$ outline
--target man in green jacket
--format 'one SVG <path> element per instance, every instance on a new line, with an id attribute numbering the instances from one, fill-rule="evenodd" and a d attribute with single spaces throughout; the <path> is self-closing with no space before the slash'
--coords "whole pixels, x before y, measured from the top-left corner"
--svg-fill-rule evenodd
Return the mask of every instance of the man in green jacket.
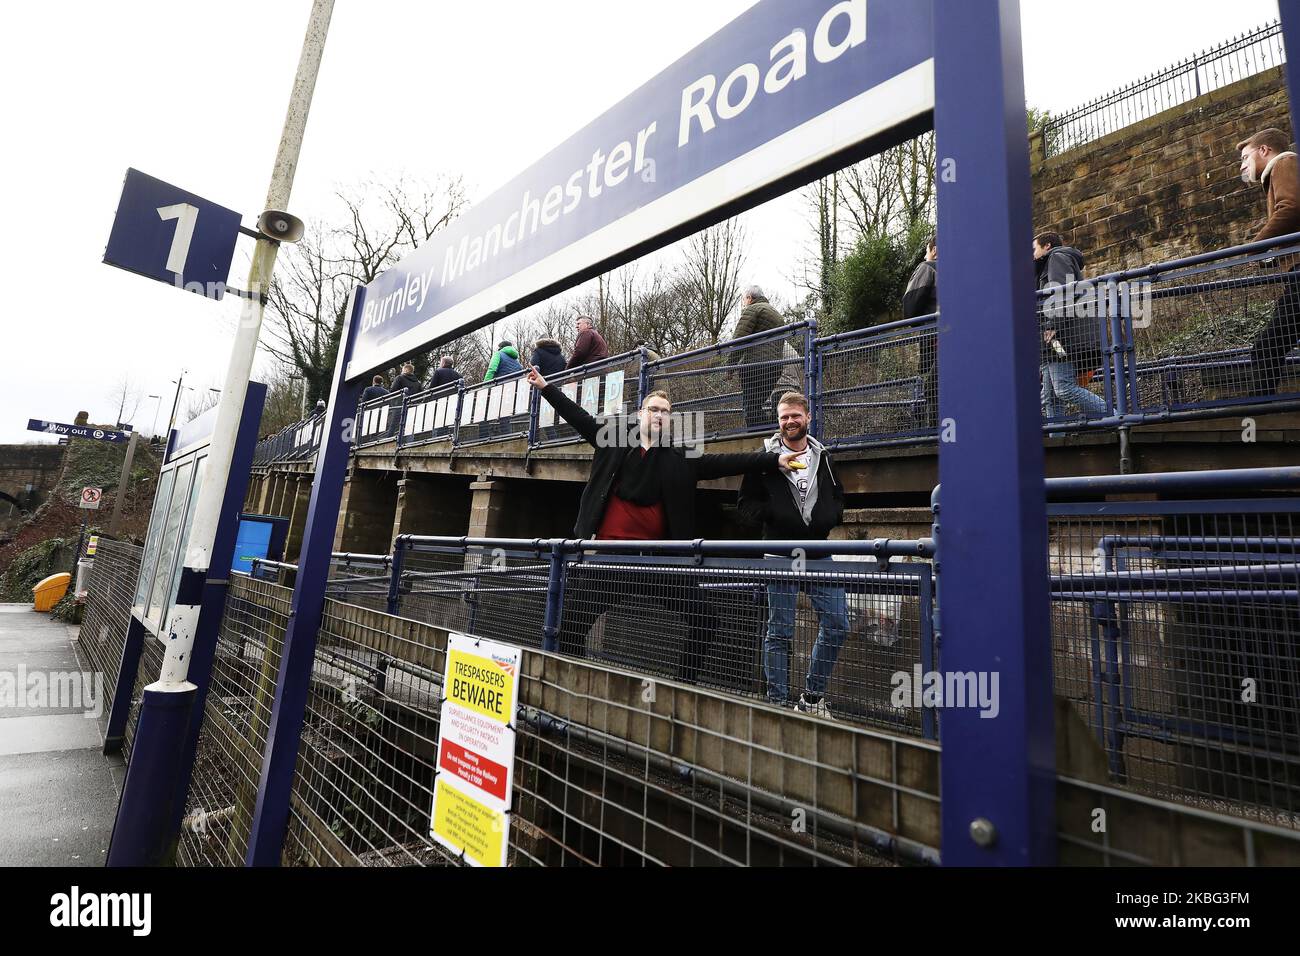
<path id="1" fill-rule="evenodd" d="M 501 341 L 493 356 L 484 377 L 485 382 L 504 377 L 521 371 L 523 367 L 517 349 L 508 341 Z"/>
<path id="2" fill-rule="evenodd" d="M 744 423 L 747 430 L 770 428 L 769 402 L 777 381 L 782 374 L 783 342 L 777 337 L 758 344 L 734 350 L 727 358 L 727 364 L 738 364 L 744 412 Z M 752 285 L 745 289 L 742 298 L 743 309 L 732 340 L 778 328 L 785 324 L 781 315 L 770 303 L 758 286 Z"/>

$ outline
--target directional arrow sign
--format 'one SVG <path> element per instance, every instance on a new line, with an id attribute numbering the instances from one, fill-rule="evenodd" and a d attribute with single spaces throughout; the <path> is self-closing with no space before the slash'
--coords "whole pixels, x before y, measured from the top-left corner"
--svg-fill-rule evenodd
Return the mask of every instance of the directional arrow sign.
<path id="1" fill-rule="evenodd" d="M 111 430 L 99 428 L 92 426 L 81 426 L 43 420 L 29 419 L 27 430 L 35 431 L 63 436 L 88 438 L 96 440 L 112 442 L 124 442 L 129 440 L 131 433 L 127 431 Z"/>
<path id="2" fill-rule="evenodd" d="M 128 169 L 116 216 L 104 256 L 105 263 L 215 299 L 223 297 L 241 221 L 240 214 L 133 169 Z"/>

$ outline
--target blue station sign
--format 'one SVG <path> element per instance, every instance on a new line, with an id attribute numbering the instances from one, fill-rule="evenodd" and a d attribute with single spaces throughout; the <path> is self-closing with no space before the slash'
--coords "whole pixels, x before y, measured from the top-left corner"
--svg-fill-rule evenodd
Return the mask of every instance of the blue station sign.
<path id="1" fill-rule="evenodd" d="M 362 289 L 348 380 L 354 379 L 402 355 L 470 331 L 492 319 L 718 220 L 779 191 L 785 191 L 927 127 L 934 104 L 932 0 L 762 0 Z"/>
<path id="2" fill-rule="evenodd" d="M 110 442 L 121 442 L 128 441 L 131 435 L 131 431 L 112 430 L 104 429 L 93 426 L 82 426 L 43 420 L 29 419 L 27 430 L 68 437 L 77 437 Z"/>
<path id="3" fill-rule="evenodd" d="M 215 299 L 220 299 L 224 294 L 241 221 L 240 214 L 134 169 L 128 169 L 115 219 L 103 259 L 105 263 Z"/>

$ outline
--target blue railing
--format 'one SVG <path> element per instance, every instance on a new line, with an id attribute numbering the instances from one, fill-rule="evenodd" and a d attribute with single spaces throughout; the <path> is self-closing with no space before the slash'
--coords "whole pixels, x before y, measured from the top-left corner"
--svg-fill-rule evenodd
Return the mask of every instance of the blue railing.
<path id="1" fill-rule="evenodd" d="M 1285 272 L 1275 264 L 1300 251 L 1300 233 L 1099 276 L 1040 294 L 1040 316 L 1075 307 L 1078 322 L 1095 322 L 1095 368 L 1074 370 L 1077 383 L 1096 397 L 1093 410 L 1080 411 L 1066 404 L 1066 413 L 1043 421 L 1048 433 L 1117 430 L 1158 422 L 1300 408 L 1300 392 L 1275 387 L 1300 367 L 1300 357 L 1252 351 L 1252 341 L 1277 308 L 1279 296 L 1293 296 L 1300 314 L 1300 275 Z M 713 439 L 769 433 L 775 426 L 775 400 L 786 391 L 801 390 L 811 399 L 813 434 L 834 448 L 867 448 L 931 442 L 937 439 L 937 314 L 819 338 L 815 322 L 804 322 L 653 360 L 644 350 L 628 352 L 556 375 L 550 380 L 596 416 L 623 414 L 637 407 L 650 390 L 663 388 L 672 395 L 674 412 L 689 414 L 699 438 Z M 358 406 L 354 448 L 394 444 L 397 449 L 444 442 L 454 448 L 512 441 L 537 449 L 581 440 L 518 375 L 466 386 L 463 381 L 411 395 L 394 393 Z M 321 415 L 290 426 L 259 443 L 254 465 L 309 459 L 319 450 Z"/>

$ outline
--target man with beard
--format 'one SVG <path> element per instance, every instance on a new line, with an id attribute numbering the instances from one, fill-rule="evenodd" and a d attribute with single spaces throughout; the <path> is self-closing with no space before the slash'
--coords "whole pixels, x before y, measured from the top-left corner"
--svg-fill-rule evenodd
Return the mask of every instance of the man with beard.
<path id="1" fill-rule="evenodd" d="M 1261 183 L 1266 199 L 1267 221 L 1251 241 L 1259 241 L 1300 231 L 1300 168 L 1296 153 L 1289 150 L 1289 140 L 1281 130 L 1269 127 L 1236 144 L 1241 156 L 1240 175 L 1244 183 Z M 1281 283 L 1283 292 L 1276 301 L 1273 315 L 1253 341 L 1251 352 L 1252 395 L 1270 395 L 1275 392 L 1282 376 L 1287 356 L 1300 336 L 1300 264 L 1293 254 L 1277 258 L 1276 265 L 1286 270 Z"/>
<path id="2" fill-rule="evenodd" d="M 673 445 L 669 432 L 671 405 L 666 391 L 652 391 L 644 398 L 634 429 L 621 428 L 613 421 L 602 424 L 531 367 L 525 380 L 594 448 L 589 479 L 582 493 L 574 535 L 578 539 L 649 541 L 693 539 L 695 535 L 695 494 L 697 481 L 743 474 L 762 474 L 788 468 L 796 456 L 792 453 L 772 453 L 688 455 L 683 447 Z M 676 677 L 694 684 L 717 627 L 716 614 L 699 588 L 698 577 L 654 563 L 632 569 L 611 563 L 602 568 L 599 555 L 574 565 L 570 570 L 559 638 L 561 652 L 586 656 L 586 636 L 596 620 L 631 597 L 641 597 L 684 618 L 688 632 Z"/>
<path id="3" fill-rule="evenodd" d="M 739 496 L 739 516 L 750 523 L 761 524 L 764 540 L 825 540 L 842 518 L 844 507 L 843 489 L 834 475 L 828 450 L 808 434 L 810 411 L 808 399 L 797 391 L 784 394 L 778 402 L 778 432 L 765 441 L 765 451 L 794 456 L 790 472 L 746 475 Z M 848 633 L 846 593 L 842 586 L 807 580 L 777 580 L 768 584 L 768 621 L 763 658 L 769 702 L 787 707 L 789 662 L 799 590 L 805 592 L 818 615 L 819 627 L 803 689 L 797 705 L 798 710 L 829 718 L 831 714 L 824 698 L 829 678 Z"/>

